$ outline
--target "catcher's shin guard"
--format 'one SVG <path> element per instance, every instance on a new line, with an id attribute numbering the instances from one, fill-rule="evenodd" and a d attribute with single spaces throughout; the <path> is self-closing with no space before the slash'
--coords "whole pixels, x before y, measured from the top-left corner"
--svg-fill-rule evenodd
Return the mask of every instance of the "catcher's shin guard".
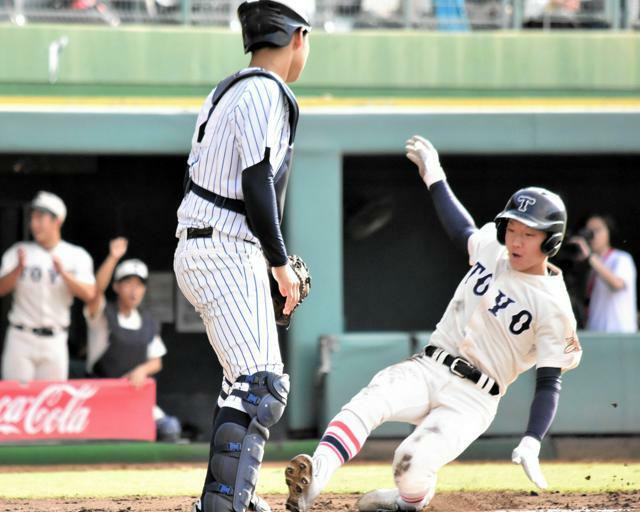
<path id="1" fill-rule="evenodd" d="M 233 391 L 232 393 L 242 398 L 243 406 L 252 419 L 243 442 L 240 456 L 238 460 L 233 506 L 234 512 L 243 512 L 247 510 L 257 482 L 258 472 L 261 465 L 264 453 L 264 447 L 269 437 L 269 428 L 275 425 L 283 415 L 289 390 L 289 381 L 287 375 L 279 375 L 269 372 L 258 372 L 243 379 L 250 385 L 248 391 Z"/>
<path id="2" fill-rule="evenodd" d="M 244 426 L 230 422 L 222 424 L 214 434 L 214 452 L 211 462 L 211 471 L 214 481 L 207 485 L 201 509 L 205 512 L 233 512 L 233 498 L 239 464 L 240 454 L 243 442 L 247 435 L 247 430 Z"/>

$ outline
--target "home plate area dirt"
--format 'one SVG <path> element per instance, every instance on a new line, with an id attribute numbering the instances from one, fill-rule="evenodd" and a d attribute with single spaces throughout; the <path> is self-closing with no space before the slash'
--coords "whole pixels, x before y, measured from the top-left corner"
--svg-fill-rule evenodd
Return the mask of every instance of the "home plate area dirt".
<path id="1" fill-rule="evenodd" d="M 640 489 L 629 492 L 614 492 L 598 494 L 524 493 L 471 493 L 459 492 L 438 494 L 424 512 L 525 511 L 640 511 Z M 110 499 L 87 499 L 5 500 L 0 497 L 0 512 L 190 512 L 194 497 L 161 497 L 155 498 L 125 497 Z M 320 497 L 314 505 L 312 512 L 357 512 L 356 504 L 359 494 L 327 494 Z M 284 512 L 285 495 L 270 495 L 265 497 L 270 504 L 274 512 Z"/>

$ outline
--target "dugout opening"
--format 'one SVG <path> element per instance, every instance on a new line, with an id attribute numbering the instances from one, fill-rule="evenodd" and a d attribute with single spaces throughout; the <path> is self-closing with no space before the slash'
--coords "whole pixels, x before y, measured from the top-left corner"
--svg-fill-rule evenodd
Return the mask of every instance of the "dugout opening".
<path id="1" fill-rule="evenodd" d="M 343 255 L 345 324 L 347 332 L 382 331 L 432 331 L 444 311 L 461 277 L 467 270 L 466 255 L 457 251 L 446 235 L 437 217 L 427 190 L 414 165 L 402 155 L 346 155 L 343 160 Z M 549 188 L 562 196 L 569 211 L 569 232 L 577 230 L 584 217 L 592 213 L 609 213 L 617 220 L 618 232 L 612 239 L 613 246 L 631 253 L 638 266 L 640 262 L 640 206 L 637 200 L 640 163 L 640 155 L 442 155 L 441 161 L 453 190 L 472 215 L 478 226 L 490 221 L 501 211 L 511 194 L 520 188 L 533 185 Z M 581 294 L 585 269 L 574 263 L 562 252 L 553 261 L 564 269 L 568 287 Z"/>

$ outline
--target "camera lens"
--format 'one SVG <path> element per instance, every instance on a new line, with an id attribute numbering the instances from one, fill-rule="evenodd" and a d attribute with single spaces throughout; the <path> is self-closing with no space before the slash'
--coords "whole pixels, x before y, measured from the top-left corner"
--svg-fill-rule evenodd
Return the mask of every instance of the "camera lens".
<path id="1" fill-rule="evenodd" d="M 588 242 L 590 242 L 594 237 L 594 232 L 590 229 L 585 227 L 585 228 L 580 229 L 577 234 L 577 236 L 579 236 L 583 238 Z"/>

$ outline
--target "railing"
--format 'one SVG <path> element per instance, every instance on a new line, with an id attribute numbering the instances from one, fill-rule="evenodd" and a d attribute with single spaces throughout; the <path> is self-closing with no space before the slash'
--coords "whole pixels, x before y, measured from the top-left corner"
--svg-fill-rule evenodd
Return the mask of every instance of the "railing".
<path id="1" fill-rule="evenodd" d="M 640 0 L 299 0 L 310 13 L 314 26 L 328 32 L 364 29 L 403 29 L 456 31 L 534 28 L 544 29 L 563 28 L 640 29 Z M 125 23 L 152 24 L 176 24 L 222 26 L 239 29 L 235 10 L 242 0 L 0 0 L 0 21 L 7 19 L 18 25 L 37 22 L 84 23 L 97 23 L 115 26 Z"/>

